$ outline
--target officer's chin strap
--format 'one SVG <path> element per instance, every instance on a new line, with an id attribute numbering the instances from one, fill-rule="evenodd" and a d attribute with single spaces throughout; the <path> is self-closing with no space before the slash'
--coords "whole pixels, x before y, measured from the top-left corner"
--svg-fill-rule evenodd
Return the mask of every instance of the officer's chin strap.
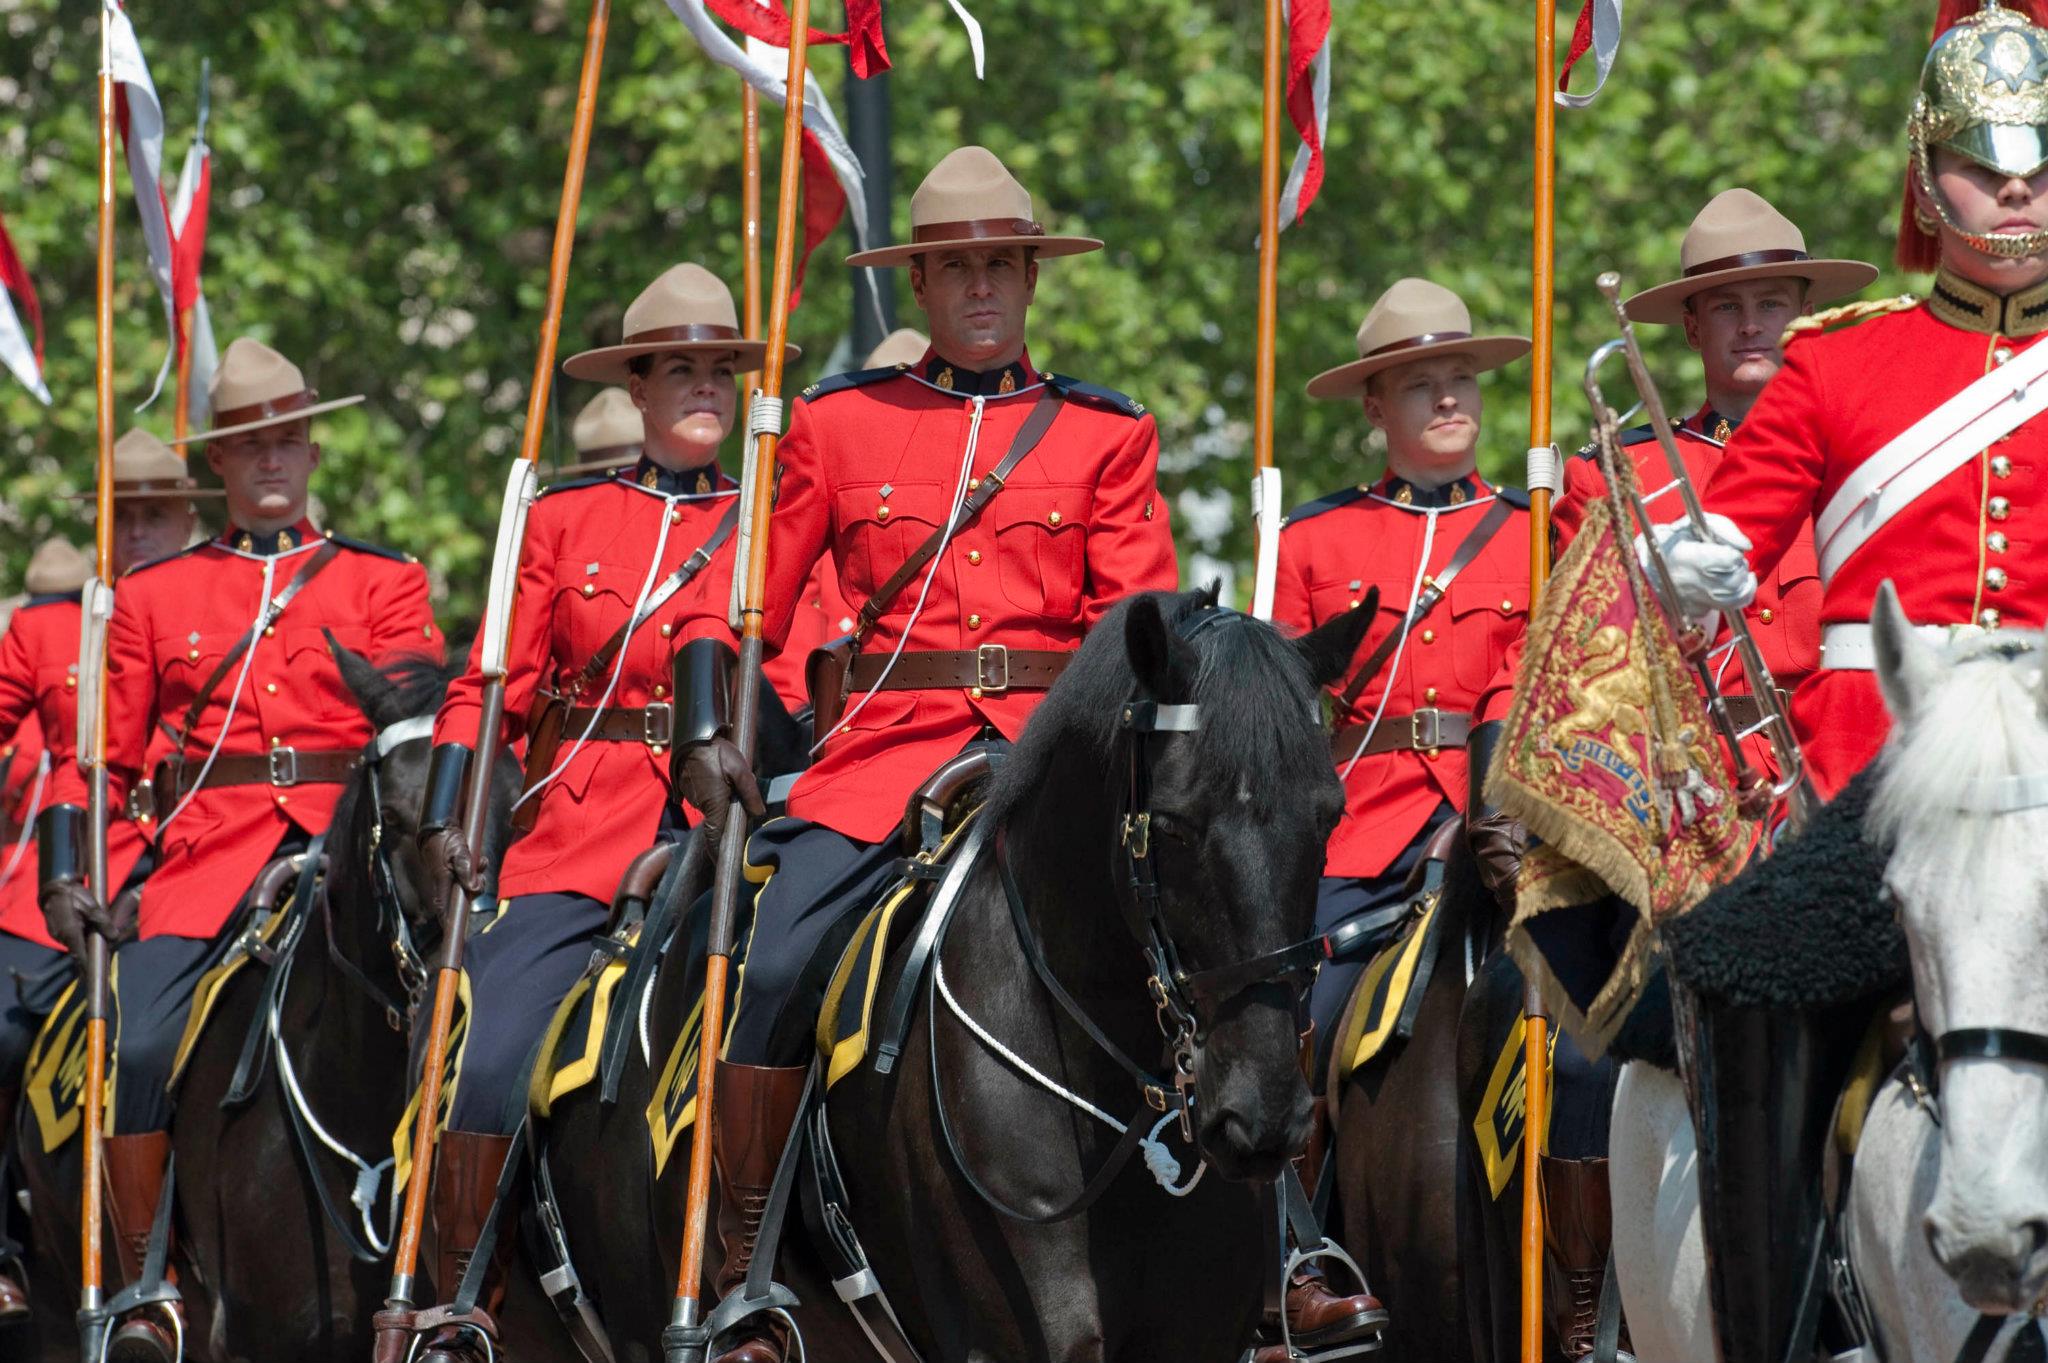
<path id="1" fill-rule="evenodd" d="M 2040 229 L 2023 233 L 1982 234 L 1969 230 L 1956 220 L 1946 199 L 1935 184 L 1932 175 L 1928 148 L 1924 142 L 1916 142 L 1913 159 L 1916 178 L 1924 198 L 1932 205 L 1942 225 L 1961 236 L 1970 247 L 1987 255 L 2008 259 L 2019 259 L 2048 254 L 2048 230 Z"/>

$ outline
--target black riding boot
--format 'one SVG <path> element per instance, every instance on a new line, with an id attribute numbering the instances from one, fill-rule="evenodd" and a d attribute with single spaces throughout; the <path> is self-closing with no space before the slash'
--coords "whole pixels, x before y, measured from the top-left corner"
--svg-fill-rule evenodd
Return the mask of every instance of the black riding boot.
<path id="1" fill-rule="evenodd" d="M 762 1067 L 719 1062 L 717 1068 L 713 1139 L 716 1171 L 719 1177 L 719 1232 L 725 1256 L 714 1284 L 721 1300 L 741 1284 L 751 1265 L 773 1181 L 800 1104 L 808 1075 L 808 1067 Z M 714 1363 L 784 1363 L 787 1343 L 776 1326 L 758 1317 L 737 1328 L 714 1357 Z"/>
<path id="2" fill-rule="evenodd" d="M 1825 1221 L 1820 1172 L 1834 1106 L 1862 1030 L 1839 1009 L 1822 1012 L 1733 1006 L 1678 986 L 1674 991 L 1680 1057 L 1697 1138 L 1701 1212 L 1710 1299 L 1722 1363 L 1782 1363 L 1795 1344 L 1803 1358 L 1812 1343 L 1816 1312 L 1801 1310 Z"/>
<path id="3" fill-rule="evenodd" d="M 116 1258 L 125 1285 L 134 1285 L 141 1276 L 169 1161 L 171 1139 L 166 1131 L 107 1136 L 102 1149 L 108 1212 L 114 1233 Z M 172 1363 L 177 1356 L 176 1331 L 166 1313 L 181 1313 L 183 1309 L 175 1302 L 145 1308 L 115 1323 L 104 1355 L 108 1363 Z M 175 1278 L 166 1255 L 165 1280 Z"/>

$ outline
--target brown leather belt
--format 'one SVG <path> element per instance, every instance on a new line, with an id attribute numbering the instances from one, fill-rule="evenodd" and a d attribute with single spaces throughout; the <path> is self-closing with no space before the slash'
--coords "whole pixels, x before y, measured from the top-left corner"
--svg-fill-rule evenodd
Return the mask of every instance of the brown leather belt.
<path id="1" fill-rule="evenodd" d="M 304 751 L 289 747 L 277 747 L 264 754 L 217 756 L 208 770 L 203 759 L 189 759 L 178 775 L 174 800 L 181 800 L 196 787 L 203 768 L 205 788 L 253 785 L 287 788 L 303 784 L 337 784 L 347 781 L 361 760 L 361 750 Z"/>
<path id="2" fill-rule="evenodd" d="M 1761 707 L 1757 697 L 1751 693 L 1723 697 L 1726 716 L 1734 729 L 1739 732 L 1751 728 L 1762 719 Z"/>
<path id="3" fill-rule="evenodd" d="M 850 691 L 972 688 L 986 694 L 1017 690 L 1043 690 L 1049 688 L 1074 658 L 1073 651 L 1010 649 L 997 643 L 970 650 L 904 652 L 891 668 L 886 650 L 857 657 L 850 671 Z"/>
<path id="4" fill-rule="evenodd" d="M 640 743 L 653 748 L 663 748 L 672 743 L 674 710 L 669 702 L 657 702 L 644 707 L 606 707 L 600 715 L 595 707 L 571 706 L 565 712 L 561 733 L 563 741 L 572 744 L 579 741 L 620 742 Z M 597 721 L 594 729 L 586 735 L 585 730 L 591 726 L 594 717 Z"/>
<path id="5" fill-rule="evenodd" d="M 1408 714 L 1383 716 L 1364 748 L 1364 755 L 1396 751 L 1432 751 L 1444 747 L 1466 746 L 1473 723 L 1472 714 L 1425 708 Z M 1338 730 L 1331 736 L 1331 753 L 1338 764 L 1349 762 L 1365 736 L 1367 725 L 1349 725 Z"/>

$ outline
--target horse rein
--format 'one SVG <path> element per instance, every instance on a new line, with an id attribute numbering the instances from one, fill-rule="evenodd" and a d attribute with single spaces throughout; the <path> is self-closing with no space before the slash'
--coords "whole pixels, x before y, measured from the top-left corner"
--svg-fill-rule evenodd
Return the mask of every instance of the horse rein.
<path id="1" fill-rule="evenodd" d="M 329 960 L 385 1013 L 387 1024 L 403 1033 L 416 1013 L 431 974 L 413 939 L 383 836 L 380 772 L 383 761 L 402 744 L 430 740 L 435 716 L 425 715 L 399 720 L 379 730 L 363 751 L 361 761 L 366 773 L 371 820 L 369 866 L 373 900 L 377 903 L 380 926 L 386 931 L 405 998 L 403 1007 L 371 979 L 362 969 L 339 952 L 329 918 L 327 937 Z M 320 896 L 323 915 L 331 913 L 326 895 Z"/>

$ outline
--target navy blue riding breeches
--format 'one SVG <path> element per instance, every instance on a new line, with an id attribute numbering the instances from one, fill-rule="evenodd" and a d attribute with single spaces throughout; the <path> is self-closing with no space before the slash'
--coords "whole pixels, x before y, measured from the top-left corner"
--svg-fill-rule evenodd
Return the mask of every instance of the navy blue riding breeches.
<path id="1" fill-rule="evenodd" d="M 1325 877 L 1320 880 L 1314 930 L 1320 935 L 1359 915 L 1386 909 L 1402 901 L 1406 881 L 1443 818 L 1459 816 L 1447 802 L 1381 874 L 1369 878 Z M 1365 966 L 1392 935 L 1397 924 L 1354 945 L 1341 957 L 1323 962 L 1309 999 L 1309 1010 L 1316 1029 L 1315 1082 L 1319 1088 L 1326 1073 L 1336 1027 Z"/>
<path id="2" fill-rule="evenodd" d="M 34 1037 L 73 975 L 64 952 L 9 933 L 0 932 L 0 1091 L 17 1090 L 23 1085 L 23 1070 Z M 0 1147 L 4 1147 L 9 1133 L 0 1132 Z"/>
<path id="3" fill-rule="evenodd" d="M 833 968 L 865 910 L 873 906 L 893 875 L 902 850 L 893 839 L 875 844 L 862 843 L 826 827 L 796 818 L 773 819 L 754 833 L 747 846 L 750 878 L 764 868 L 770 873 L 755 898 L 753 922 L 741 967 L 725 1059 L 738 1064 L 785 1067 L 805 1064 L 813 1050 L 817 1015 Z"/>

